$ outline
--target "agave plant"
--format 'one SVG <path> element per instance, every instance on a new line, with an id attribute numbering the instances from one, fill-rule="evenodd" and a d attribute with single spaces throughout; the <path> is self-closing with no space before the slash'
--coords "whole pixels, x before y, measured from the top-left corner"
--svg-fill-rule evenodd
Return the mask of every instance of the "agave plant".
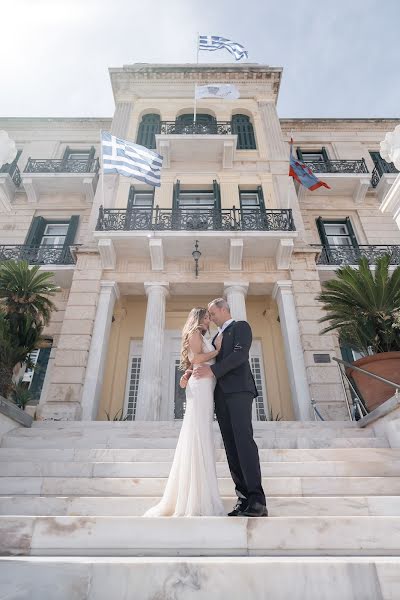
<path id="1" fill-rule="evenodd" d="M 13 315 L 29 315 L 36 321 L 41 321 L 46 325 L 49 321 L 51 312 L 55 310 L 55 306 L 49 297 L 54 295 L 58 289 L 51 281 L 53 273 L 39 271 L 40 266 L 34 266 L 30 267 L 26 261 L 16 261 L 10 260 L 0 264 L 0 303 L 7 314 L 12 318 Z"/>
<path id="2" fill-rule="evenodd" d="M 371 348 L 374 353 L 394 351 L 400 351 L 400 266 L 389 273 L 390 257 L 385 255 L 379 258 L 376 263 L 375 269 L 371 269 L 368 260 L 364 257 L 360 259 L 358 269 L 347 265 L 336 270 L 336 278 L 323 283 L 323 292 L 316 298 L 323 304 L 323 308 L 327 314 L 321 318 L 320 322 L 329 324 L 321 333 L 337 331 L 342 344 L 348 344 L 360 352 L 367 354 Z"/>

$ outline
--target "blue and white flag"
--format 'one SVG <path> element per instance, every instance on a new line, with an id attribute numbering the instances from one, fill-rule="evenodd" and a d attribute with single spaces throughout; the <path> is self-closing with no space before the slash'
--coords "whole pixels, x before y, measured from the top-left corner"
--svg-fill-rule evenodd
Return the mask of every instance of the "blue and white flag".
<path id="1" fill-rule="evenodd" d="M 103 131 L 101 135 L 102 139 L 102 156 L 103 170 L 105 174 L 114 173 L 134 178 L 155 187 L 160 187 L 160 180 L 163 157 L 157 153 L 152 151 L 145 147 L 126 140 L 124 140 Z"/>
<path id="2" fill-rule="evenodd" d="M 225 49 L 229 51 L 235 58 L 237 60 L 248 57 L 248 53 L 242 45 L 238 43 L 222 37 L 218 36 L 199 36 L 199 50 L 215 51 L 221 49 Z"/>

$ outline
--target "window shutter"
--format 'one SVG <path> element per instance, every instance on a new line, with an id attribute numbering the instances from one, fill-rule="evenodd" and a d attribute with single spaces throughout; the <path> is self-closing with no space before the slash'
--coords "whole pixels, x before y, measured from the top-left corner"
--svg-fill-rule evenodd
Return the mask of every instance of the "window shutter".
<path id="1" fill-rule="evenodd" d="M 173 207 L 172 205 L 173 210 L 176 210 L 177 209 L 179 205 L 180 185 L 180 180 L 176 180 L 178 181 L 174 184 L 173 191 Z"/>
<path id="2" fill-rule="evenodd" d="M 44 232 L 46 225 L 46 221 L 43 217 L 39 216 L 40 217 L 34 217 L 27 235 L 25 242 L 25 244 L 31 247 L 37 247 L 40 245 Z"/>
<path id="3" fill-rule="evenodd" d="M 316 220 L 317 227 L 321 241 L 322 245 L 328 248 L 329 246 L 328 238 L 327 238 L 324 225 L 324 222 L 322 217 L 318 217 Z"/>
<path id="4" fill-rule="evenodd" d="M 71 147 L 67 146 L 64 153 L 63 158 L 64 161 L 68 159 L 69 154 L 70 150 L 70 148 Z"/>
<path id="5" fill-rule="evenodd" d="M 237 114 L 232 116 L 232 133 L 237 135 L 237 149 L 256 149 L 255 139 L 253 127 L 248 115 Z"/>
<path id="6" fill-rule="evenodd" d="M 75 238 L 79 222 L 79 214 L 71 216 L 69 225 L 65 239 L 64 244 L 64 249 L 63 251 L 65 256 L 68 256 L 70 251 L 69 248 L 75 241 Z"/>
<path id="7" fill-rule="evenodd" d="M 130 210 L 133 206 L 135 194 L 136 193 L 135 186 L 131 185 L 129 190 L 128 203 L 127 209 Z"/>
<path id="8" fill-rule="evenodd" d="M 262 186 L 258 186 L 257 189 L 258 196 L 259 200 L 259 204 L 260 210 L 265 210 L 265 204 L 263 191 Z"/>
<path id="9" fill-rule="evenodd" d="M 350 218 L 346 216 L 346 220 L 345 220 L 348 232 L 352 242 L 352 244 L 354 248 L 358 248 L 358 242 L 353 229 Z"/>
<path id="10" fill-rule="evenodd" d="M 325 147 L 322 147 L 321 151 L 323 156 L 324 161 L 327 162 L 329 161 L 329 157 L 328 155 Z"/>
<path id="11" fill-rule="evenodd" d="M 46 347 L 40 349 L 38 357 L 34 370 L 31 384 L 29 389 L 32 394 L 34 400 L 39 401 L 45 377 L 49 359 L 51 351 L 51 347 Z"/>
<path id="12" fill-rule="evenodd" d="M 222 210 L 221 209 L 221 201 L 220 188 L 219 184 L 217 180 L 213 180 L 213 184 L 214 202 L 214 208 L 218 211 Z"/>
<path id="13" fill-rule="evenodd" d="M 304 160 L 302 151 L 300 147 L 297 147 L 296 150 L 297 156 L 299 160 L 303 162 Z"/>
<path id="14" fill-rule="evenodd" d="M 148 114 L 144 115 L 139 126 L 137 139 L 137 143 L 151 149 L 156 149 L 156 142 L 155 135 L 160 133 L 160 116 L 157 114 Z"/>

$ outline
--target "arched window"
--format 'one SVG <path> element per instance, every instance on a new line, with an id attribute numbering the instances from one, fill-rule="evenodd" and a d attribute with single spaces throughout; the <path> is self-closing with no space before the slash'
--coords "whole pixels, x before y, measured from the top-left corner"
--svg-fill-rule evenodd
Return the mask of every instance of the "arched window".
<path id="1" fill-rule="evenodd" d="M 176 133 L 180 134 L 189 133 L 217 134 L 217 123 L 215 118 L 211 115 L 201 113 L 196 115 L 196 122 L 194 125 L 194 114 L 184 114 L 177 117 L 176 122 Z"/>
<path id="2" fill-rule="evenodd" d="M 144 115 L 139 126 L 138 136 L 137 139 L 137 143 L 146 147 L 152 149 L 156 148 L 156 142 L 155 135 L 160 133 L 160 116 L 157 114 L 148 114 Z"/>
<path id="3" fill-rule="evenodd" d="M 237 142 L 237 149 L 256 149 L 256 146 L 254 133 L 253 126 L 248 116 L 241 114 L 237 114 L 232 116 L 232 133 L 238 135 Z"/>

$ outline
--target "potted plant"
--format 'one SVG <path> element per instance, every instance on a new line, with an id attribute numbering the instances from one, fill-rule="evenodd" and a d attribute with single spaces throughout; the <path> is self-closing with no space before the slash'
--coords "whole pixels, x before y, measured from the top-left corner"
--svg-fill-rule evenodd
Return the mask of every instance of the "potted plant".
<path id="1" fill-rule="evenodd" d="M 396 267 L 393 272 L 389 272 L 390 258 L 387 254 L 377 259 L 375 269 L 371 269 L 366 256 L 360 259 L 358 267 L 345 266 L 336 270 L 336 278 L 323 283 L 323 292 L 316 298 L 323 304 L 323 308 L 327 314 L 319 321 L 330 323 L 320 334 L 337 331 L 341 345 L 348 345 L 366 356 L 353 362 L 354 365 L 400 385 L 400 266 Z M 349 368 L 345 371 L 355 382 L 369 411 L 381 404 L 394 394 L 394 389 L 390 386 L 354 369 Z"/>

